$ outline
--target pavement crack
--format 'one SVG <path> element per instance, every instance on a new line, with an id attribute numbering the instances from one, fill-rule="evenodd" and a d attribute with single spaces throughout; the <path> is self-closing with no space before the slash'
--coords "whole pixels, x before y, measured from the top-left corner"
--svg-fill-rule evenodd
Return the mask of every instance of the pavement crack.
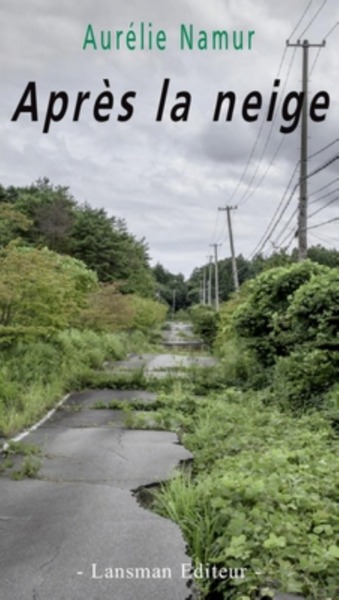
<path id="1" fill-rule="evenodd" d="M 52 564 L 59 554 L 61 547 L 62 544 L 61 544 L 50 558 L 43 563 L 39 568 L 40 572 L 41 571 L 46 567 L 48 567 Z M 37 593 L 36 590 L 35 593 Z"/>
<path id="2" fill-rule="evenodd" d="M 123 460 L 127 462 L 129 462 L 129 459 L 124 456 L 115 450 L 114 450 L 110 448 L 105 448 L 105 450 L 107 450 L 111 453 L 112 453 L 117 456 Z"/>

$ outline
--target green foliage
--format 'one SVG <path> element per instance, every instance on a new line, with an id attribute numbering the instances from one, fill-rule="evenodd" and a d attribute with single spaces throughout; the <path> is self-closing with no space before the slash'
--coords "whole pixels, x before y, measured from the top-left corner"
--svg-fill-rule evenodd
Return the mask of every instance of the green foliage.
<path id="1" fill-rule="evenodd" d="M 324 393 L 336 382 L 338 374 L 338 370 L 337 366 L 333 364 L 333 356 L 330 352 L 317 349 L 300 348 L 294 351 L 288 356 L 279 358 L 275 366 L 273 373 L 273 392 L 278 403 L 282 406 L 299 411 L 303 411 L 309 408 L 320 408 L 323 403 Z"/>
<path id="2" fill-rule="evenodd" d="M 22 428 L 32 424 L 60 399 L 65 392 L 82 387 L 82 382 L 98 369 L 105 360 L 116 360 L 124 357 L 127 345 L 124 339 L 112 334 L 99 334 L 92 331 L 84 331 L 68 330 L 56 333 L 51 339 L 19 343 L 1 352 L 0 379 L 0 435 L 8 436 Z"/>
<path id="3" fill-rule="evenodd" d="M 88 306 L 82 312 L 79 319 L 79 325 L 81 324 L 87 328 L 90 328 L 96 331 L 104 331 L 111 332 L 130 329 L 133 327 L 133 322 L 135 311 L 130 301 L 128 296 L 122 294 L 116 284 L 101 284 L 99 288 L 89 298 Z"/>
<path id="4" fill-rule="evenodd" d="M 157 297 L 171 307 L 175 312 L 186 309 L 190 303 L 188 296 L 188 288 L 184 276 L 180 274 L 175 275 L 171 273 L 158 263 L 153 269 L 153 274 L 156 280 L 156 285 Z M 173 306 L 174 298 L 175 300 L 175 306 Z"/>
<path id="5" fill-rule="evenodd" d="M 14 470 L 11 474 L 12 479 L 17 480 L 21 480 L 25 478 L 35 478 L 41 466 L 41 461 L 36 456 L 26 455 L 19 470 Z"/>
<path id="6" fill-rule="evenodd" d="M 238 336 L 246 339 L 249 346 L 254 351 L 261 362 L 266 365 L 272 364 L 277 356 L 287 354 L 289 350 L 288 343 L 281 333 L 284 325 L 284 317 L 294 293 L 315 274 L 323 272 L 326 267 L 321 267 L 309 261 L 305 261 L 286 267 L 280 267 L 266 271 L 257 277 L 248 287 L 248 299 L 240 305 L 233 315 L 233 323 L 235 331 Z"/>
<path id="7" fill-rule="evenodd" d="M 60 329 L 67 327 L 79 312 L 85 302 L 86 296 L 96 285 L 96 275 L 87 269 L 83 263 L 69 257 L 63 257 L 47 249 L 39 250 L 33 248 L 10 245 L 0 254 L 0 326 L 33 326 Z"/>
<path id="8" fill-rule="evenodd" d="M 296 418 L 280 412 L 277 407 L 265 406 L 257 393 L 229 390 L 205 399 L 182 396 L 182 401 L 174 403 L 173 412 L 181 423 L 184 445 L 194 453 L 193 478 L 181 475 L 169 482 L 157 496 L 156 509 L 162 514 L 175 520 L 182 529 L 195 565 L 235 568 L 247 567 L 245 579 L 212 579 L 207 577 L 195 581 L 205 596 L 236 599 L 244 597 L 254 600 L 264 586 L 273 597 L 276 590 L 300 594 L 314 600 L 335 599 L 338 584 L 336 564 L 338 551 L 335 541 L 339 534 L 339 521 L 336 515 L 338 458 L 334 453 L 335 440 L 327 420 L 316 414 Z M 172 399 L 168 396 L 167 405 L 170 411 Z"/>
<path id="9" fill-rule="evenodd" d="M 219 315 L 212 307 L 205 305 L 196 305 L 191 308 L 189 312 L 193 325 L 193 332 L 206 342 L 208 345 L 212 345 L 214 341 L 217 334 L 218 329 Z"/>
<path id="10" fill-rule="evenodd" d="M 10 441 L 6 446 L 6 448 L 3 452 L 6 456 L 10 455 L 35 456 L 41 454 L 41 449 L 37 446 L 33 444 L 29 444 L 21 441 L 21 442 Z"/>
<path id="11" fill-rule="evenodd" d="M 29 229 L 31 225 L 31 221 L 21 212 L 15 209 L 8 203 L 0 203 L 0 246 L 5 246 L 13 240 L 21 237 L 23 233 Z"/>
<path id="12" fill-rule="evenodd" d="M 154 281 L 148 263 L 148 256 L 147 247 L 144 240 L 138 241 L 127 231 L 125 222 L 114 217 L 108 217 L 104 209 L 94 209 L 87 204 L 76 208 L 74 215 L 74 224 L 72 229 L 70 253 L 84 262 L 88 267 L 96 272 L 100 281 L 104 282 L 121 281 L 121 290 L 127 293 L 137 293 L 145 297 L 154 295 Z"/>
<path id="13" fill-rule="evenodd" d="M 339 348 L 339 343 L 338 339 L 339 331 L 339 269 L 327 269 L 323 273 L 319 274 L 311 279 L 308 283 L 303 285 L 294 295 L 286 314 L 288 327 L 291 332 L 291 336 L 295 343 L 316 342 L 317 346 Z"/>
<path id="14" fill-rule="evenodd" d="M 237 297 L 232 298 L 221 310 L 221 321 L 215 347 L 223 362 L 229 366 L 227 382 L 238 386 L 242 377 L 245 384 L 257 388 L 267 385 L 272 377 L 271 397 L 281 406 L 297 411 L 321 407 L 326 392 L 336 380 L 338 368 L 339 350 L 338 336 L 339 332 L 339 271 L 308 261 L 284 267 L 280 267 L 264 272 L 242 289 Z"/>
<path id="15" fill-rule="evenodd" d="M 131 327 L 146 332 L 152 328 L 159 327 L 164 323 L 167 316 L 167 306 L 154 300 L 147 298 L 143 298 L 137 295 L 132 295 L 128 297 L 128 302 L 132 309 L 133 313 Z"/>
<path id="16" fill-rule="evenodd" d="M 142 296 L 151 297 L 155 294 L 155 282 L 149 263 L 148 250 L 145 240 L 137 240 L 127 229 L 125 222 L 115 217 L 109 217 L 104 209 L 93 209 L 87 204 L 79 205 L 71 195 L 67 187 L 54 186 L 45 177 L 28 187 L 20 188 L 1 188 L 0 203 L 0 245 L 4 245 L 19 237 L 25 244 L 39 248 L 44 246 L 63 255 L 67 254 L 84 262 L 90 270 L 95 271 L 100 281 L 105 282 L 120 281 L 123 293 L 137 293 Z"/>

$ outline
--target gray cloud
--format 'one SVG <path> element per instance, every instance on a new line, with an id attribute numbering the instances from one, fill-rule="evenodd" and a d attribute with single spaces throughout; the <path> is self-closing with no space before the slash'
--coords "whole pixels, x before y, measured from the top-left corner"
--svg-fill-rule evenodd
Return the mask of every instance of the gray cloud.
<path id="1" fill-rule="evenodd" d="M 267 0 L 194 0 L 159 2 L 84 0 L 76 5 L 65 0 L 2 0 L 0 11 L 0 65 L 2 76 L 2 93 L 0 109 L 0 130 L 3 150 L 0 171 L 0 182 L 4 185 L 25 185 L 46 174 L 54 184 L 68 185 L 79 203 L 86 200 L 94 206 L 103 206 L 109 213 L 126 219 L 129 227 L 138 237 L 147 237 L 153 261 L 161 260 L 167 268 L 189 274 L 194 267 L 205 261 L 210 242 L 220 239 L 224 242 L 222 253 L 228 252 L 223 213 L 215 228 L 217 208 L 231 200 L 240 206 L 234 218 L 237 252 L 249 255 L 256 245 L 282 197 L 299 158 L 299 131 L 285 136 L 284 142 L 273 161 L 282 138 L 279 129 L 282 121 L 279 109 L 266 147 L 271 124 L 264 124 L 248 169 L 244 171 L 258 134 L 261 122 L 245 123 L 241 115 L 241 103 L 250 90 L 259 90 L 263 97 L 262 118 L 265 113 L 287 39 L 307 6 L 307 0 L 290 0 L 278 3 Z M 338 30 L 334 30 L 320 54 L 310 81 L 310 96 L 320 90 L 329 90 L 332 105 L 324 123 L 310 124 L 309 137 L 310 154 L 317 151 L 336 138 L 339 105 Z M 88 22 L 98 29 L 128 29 L 132 21 L 137 29 L 139 21 L 152 22 L 154 29 L 166 29 L 169 47 L 164 52 L 82 51 L 82 44 Z M 192 24 L 198 29 L 256 30 L 253 52 L 179 51 L 178 32 L 181 23 Z M 62 122 L 53 124 L 48 135 L 41 134 L 49 92 L 64 89 L 70 94 L 70 110 Z M 10 119 L 28 81 L 37 81 L 40 122 L 32 124 L 26 114 L 16 123 L 10 123 Z M 307 33 L 310 40 L 320 42 L 339 18 L 336 0 L 329 0 Z M 114 108 L 110 122 L 100 124 L 93 120 L 93 103 L 103 88 L 103 78 L 108 78 L 114 95 Z M 237 107 L 232 123 L 211 122 L 218 91 L 234 90 L 237 95 Z M 287 80 L 293 49 L 288 49 L 279 77 L 286 90 L 300 89 L 301 51 L 297 51 Z M 184 89 L 191 94 L 192 101 L 188 123 L 173 123 L 168 116 L 177 94 Z M 134 116 L 128 123 L 118 123 L 121 96 L 128 90 L 136 90 Z M 308 181 L 311 193 L 335 179 L 338 167 L 336 162 Z M 171 84 L 163 122 L 155 123 L 155 117 L 162 84 L 165 78 L 170 78 Z M 92 92 L 79 123 L 72 123 L 72 111 L 79 90 Z M 334 146 L 310 161 L 310 169 L 318 168 L 339 150 Z M 312 240 L 323 238 L 331 246 L 334 228 L 330 225 L 313 231 Z M 321 5 L 320 0 L 316 0 L 295 35 L 295 40 Z M 334 203 L 313 219 L 312 223 L 332 218 L 338 207 Z M 282 221 L 287 221 L 297 204 L 297 193 Z M 316 56 L 316 50 L 311 50 L 311 66 Z"/>

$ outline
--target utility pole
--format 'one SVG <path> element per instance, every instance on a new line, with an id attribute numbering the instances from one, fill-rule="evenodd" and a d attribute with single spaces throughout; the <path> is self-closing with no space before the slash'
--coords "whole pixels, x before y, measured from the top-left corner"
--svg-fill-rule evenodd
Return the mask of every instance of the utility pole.
<path id="1" fill-rule="evenodd" d="M 218 246 L 221 246 L 221 244 L 213 243 L 215 244 L 210 244 L 210 246 L 214 247 L 215 268 L 215 307 L 216 311 L 219 311 L 219 282 L 218 261 Z"/>
<path id="2" fill-rule="evenodd" d="M 218 211 L 227 211 L 227 220 L 229 233 L 230 245 L 232 265 L 232 270 L 233 282 L 235 291 L 239 291 L 239 283 L 237 266 L 234 245 L 233 232 L 232 227 L 231 214 L 231 210 L 236 210 L 238 206 L 227 206 L 224 208 L 219 208 Z"/>
<path id="3" fill-rule="evenodd" d="M 211 256 L 209 256 L 209 269 L 208 288 L 208 305 L 211 306 L 212 306 L 212 261 L 213 257 Z"/>
<path id="4" fill-rule="evenodd" d="M 206 305 L 206 266 L 204 266 L 203 269 L 203 284 L 202 303 L 204 305 Z"/>
<path id="5" fill-rule="evenodd" d="M 302 69 L 302 81 L 303 103 L 301 126 L 300 168 L 299 199 L 298 234 L 298 256 L 300 262 L 307 258 L 307 216 L 308 194 L 307 186 L 308 166 L 308 56 L 310 47 L 321 47 L 325 46 L 325 40 L 320 44 L 310 44 L 307 39 L 302 42 L 298 39 L 297 43 L 293 44 L 288 41 L 286 43 L 288 47 L 297 47 L 302 48 L 303 52 Z"/>
<path id="6" fill-rule="evenodd" d="M 173 290 L 172 303 L 172 320 L 174 320 L 174 317 L 176 309 L 176 289 Z"/>

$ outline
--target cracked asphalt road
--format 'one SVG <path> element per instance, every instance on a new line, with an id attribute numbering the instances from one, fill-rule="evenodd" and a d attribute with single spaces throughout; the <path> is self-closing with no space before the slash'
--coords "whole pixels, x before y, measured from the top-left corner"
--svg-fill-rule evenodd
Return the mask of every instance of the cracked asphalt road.
<path id="1" fill-rule="evenodd" d="M 120 410 L 93 410 L 94 403 L 99 400 L 106 402 L 110 399 L 127 400 L 140 396 L 152 402 L 153 396 L 144 392 L 129 392 L 103 390 L 73 394 L 62 408 L 40 428 L 25 438 L 25 442 L 41 446 L 43 453 L 43 461 L 37 478 L 14 481 L 3 475 L 0 479 L 0 600 L 160 600 L 185 600 L 189 595 L 187 569 L 190 562 L 180 530 L 175 524 L 141 507 L 131 492 L 138 487 L 167 479 L 180 461 L 190 458 L 189 452 L 179 445 L 175 434 L 155 431 L 129 431 L 124 428 Z"/>

